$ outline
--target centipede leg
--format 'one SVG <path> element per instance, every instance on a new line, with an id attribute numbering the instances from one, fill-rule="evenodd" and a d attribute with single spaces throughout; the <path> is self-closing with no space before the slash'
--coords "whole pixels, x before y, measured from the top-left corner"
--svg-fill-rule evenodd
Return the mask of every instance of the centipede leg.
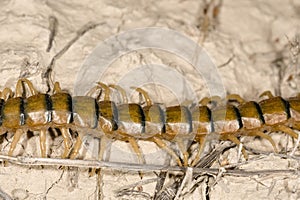
<path id="1" fill-rule="evenodd" d="M 152 138 L 153 142 L 154 142 L 161 148 L 167 152 L 172 156 L 174 157 L 179 166 L 182 166 L 182 163 L 180 159 L 173 150 L 168 147 L 166 143 L 161 140 L 160 138 L 154 137 Z"/>
<path id="2" fill-rule="evenodd" d="M 42 129 L 40 132 L 39 136 L 40 140 L 40 144 L 41 156 L 44 158 L 46 158 L 46 136 L 47 130 Z"/>
<path id="3" fill-rule="evenodd" d="M 145 160 L 143 155 L 138 145 L 136 140 L 132 138 L 128 138 L 128 141 L 137 155 L 139 160 L 141 164 L 145 164 Z"/>
<path id="4" fill-rule="evenodd" d="M 199 140 L 198 141 L 199 144 L 198 149 L 197 156 L 196 154 L 195 158 L 192 163 L 191 166 L 195 166 L 198 162 L 200 159 L 201 154 L 204 148 L 204 146 L 206 139 L 205 140 L 206 136 L 200 136 Z"/>
<path id="5" fill-rule="evenodd" d="M 229 100 L 233 100 L 239 103 L 240 104 L 244 103 L 245 101 L 240 95 L 236 94 L 230 94 L 228 95 L 227 95 L 226 99 Z"/>
<path id="6" fill-rule="evenodd" d="M 36 89 L 34 87 L 32 83 L 32 82 L 25 78 L 21 79 L 19 79 L 16 86 L 16 96 L 18 96 L 22 95 L 23 92 L 21 92 L 22 88 L 22 83 L 26 83 L 31 93 L 31 95 L 36 95 L 38 93 Z"/>
<path id="7" fill-rule="evenodd" d="M 106 146 L 108 138 L 104 136 L 102 136 L 100 142 L 99 154 L 98 157 L 99 161 L 102 161 L 103 160 L 103 156 L 106 149 Z"/>
<path id="8" fill-rule="evenodd" d="M 226 135 L 222 135 L 221 138 L 223 140 L 228 140 L 236 144 L 237 145 L 241 145 L 241 143 L 236 136 L 235 136 L 231 134 L 224 134 Z M 248 160 L 248 155 L 245 150 L 243 146 L 242 148 L 242 152 L 245 159 Z"/>
<path id="9" fill-rule="evenodd" d="M 267 96 L 269 98 L 273 98 L 274 96 L 271 91 L 266 91 L 262 93 L 259 97 Z"/>
<path id="10" fill-rule="evenodd" d="M 103 160 L 103 156 L 105 151 L 108 138 L 104 136 L 102 136 L 100 142 L 99 152 L 98 156 L 98 160 L 101 161 Z M 89 177 L 90 177 L 94 176 L 96 172 L 96 168 L 92 168 L 90 172 L 89 173 Z"/>
<path id="11" fill-rule="evenodd" d="M 16 146 L 19 141 L 21 136 L 22 136 L 23 132 L 21 129 L 17 129 L 15 134 L 14 135 L 13 140 L 10 147 L 8 154 L 8 156 L 12 156 L 13 154 L 14 149 L 15 151 Z"/>
<path id="12" fill-rule="evenodd" d="M 62 156 L 62 158 L 66 158 L 69 154 L 70 153 L 72 144 L 71 139 L 71 135 L 68 128 L 62 128 L 61 131 L 64 143 L 64 152 Z"/>
<path id="13" fill-rule="evenodd" d="M 300 130 L 300 123 L 294 123 L 292 126 L 294 129 L 299 130 Z"/>
<path id="14" fill-rule="evenodd" d="M 289 135 L 293 138 L 297 139 L 298 138 L 298 134 L 290 128 L 284 125 L 277 125 L 271 128 L 273 129 L 271 130 L 276 131 L 281 131 Z"/>
<path id="15" fill-rule="evenodd" d="M 180 150 L 183 155 L 184 166 L 188 166 L 188 161 L 189 155 L 186 148 L 181 140 L 180 140 L 176 141 L 176 142 Z"/>
<path id="16" fill-rule="evenodd" d="M 138 145 L 136 140 L 132 138 L 128 138 L 128 141 L 137 155 L 140 163 L 143 164 L 147 163 L 146 162 L 142 153 Z M 138 172 L 141 179 L 142 179 L 144 175 L 143 172 L 140 171 Z"/>
<path id="17" fill-rule="evenodd" d="M 14 95 L 13 94 L 13 93 L 11 89 L 7 88 L 5 88 L 0 94 L 0 98 L 6 100 Z"/>
<path id="18" fill-rule="evenodd" d="M 199 105 L 200 104 L 204 106 L 206 106 L 213 102 L 216 104 L 220 104 L 222 101 L 221 97 L 217 96 L 213 96 L 211 97 L 205 97 L 199 101 Z"/>
<path id="19" fill-rule="evenodd" d="M 78 135 L 76 139 L 76 141 L 72 152 L 70 156 L 70 159 L 75 159 L 75 158 L 77 155 L 82 145 L 82 140 L 80 135 Z"/>
<path id="20" fill-rule="evenodd" d="M 115 89 L 121 94 L 122 98 L 122 102 L 124 103 L 128 103 L 128 99 L 126 93 L 126 92 L 123 88 L 118 85 L 111 84 L 108 86 Z"/>
<path id="21" fill-rule="evenodd" d="M 246 134 L 249 136 L 258 136 L 262 138 L 266 139 L 270 142 L 273 147 L 275 152 L 278 153 L 278 150 L 274 141 L 270 136 L 266 134 L 261 131 L 252 131 Z"/>
<path id="22" fill-rule="evenodd" d="M 146 102 L 147 106 L 151 106 L 152 105 L 152 101 L 149 95 L 146 91 L 141 88 L 136 88 L 132 87 L 130 88 L 134 89 L 142 95 L 143 95 L 144 98 Z"/>
<path id="23" fill-rule="evenodd" d="M 294 155 L 299 146 L 300 140 L 299 134 L 298 132 L 298 137 L 295 145 L 291 153 L 290 154 L 292 157 Z M 300 128 L 299 123 L 294 123 L 292 127 L 297 130 L 300 130 Z"/>

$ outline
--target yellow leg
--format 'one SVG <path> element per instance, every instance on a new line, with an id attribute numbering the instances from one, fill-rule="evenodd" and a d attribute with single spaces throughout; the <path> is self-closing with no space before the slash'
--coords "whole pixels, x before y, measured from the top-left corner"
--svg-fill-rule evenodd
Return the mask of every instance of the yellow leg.
<path id="1" fill-rule="evenodd" d="M 79 134 L 76 139 L 76 141 L 72 152 L 70 156 L 70 159 L 75 159 L 75 158 L 77 155 L 82 145 L 82 140 L 80 134 Z"/>
<path id="2" fill-rule="evenodd" d="M 206 136 L 201 136 L 198 141 L 199 144 L 198 149 L 197 156 L 196 154 L 195 158 L 192 163 L 191 166 L 195 166 L 198 162 L 200 159 L 201 154 L 203 151 L 205 144 L 204 146 L 206 139 L 205 140 Z"/>
<path id="3" fill-rule="evenodd" d="M 62 158 L 66 158 L 69 154 L 71 150 L 72 142 L 72 138 L 68 128 L 62 128 L 61 131 L 64 143 L 64 152 L 62 156 Z"/>
<path id="4" fill-rule="evenodd" d="M 213 96 L 211 97 L 205 97 L 199 101 L 199 104 L 205 106 L 209 105 L 210 103 L 215 102 L 216 104 L 220 104 L 222 100 L 221 97 L 217 96 Z"/>
<path id="5" fill-rule="evenodd" d="M 123 88 L 118 85 L 111 84 L 108 86 L 115 89 L 120 93 L 121 93 L 123 103 L 122 101 L 122 103 L 127 104 L 128 102 L 128 100 L 126 92 Z"/>
<path id="6" fill-rule="evenodd" d="M 22 136 L 23 132 L 21 129 L 17 129 L 16 132 L 13 137 L 13 140 L 10 147 L 8 154 L 8 156 L 12 156 L 13 154 L 14 149 L 15 151 L 16 146 L 19 141 L 21 136 Z"/>
<path id="7" fill-rule="evenodd" d="M 23 78 L 24 79 L 19 79 L 16 86 L 16 97 L 21 97 L 24 92 L 23 89 L 22 83 L 26 83 L 30 91 L 31 95 L 36 95 L 38 93 L 36 89 L 34 87 L 32 83 L 32 82 L 27 79 Z"/>
<path id="8" fill-rule="evenodd" d="M 152 104 L 152 100 L 150 98 L 148 93 L 144 90 L 140 88 L 136 88 L 132 87 L 131 88 L 136 90 L 138 92 L 143 95 L 146 102 L 147 106 L 151 106 Z"/>
<path id="9" fill-rule="evenodd" d="M 105 84 L 101 82 L 96 83 L 100 86 L 99 87 L 104 89 L 105 91 L 104 101 L 109 101 L 110 99 L 110 88 Z"/>
<path id="10" fill-rule="evenodd" d="M 13 93 L 11 89 L 7 88 L 5 88 L 1 93 L 1 94 L 0 98 L 5 100 L 5 101 L 10 98 L 13 97 Z"/>
<path id="11" fill-rule="evenodd" d="M 98 160 L 101 161 L 103 160 L 103 156 L 106 149 L 106 145 L 108 140 L 108 138 L 104 136 L 102 136 L 100 142 L 100 146 L 99 151 Z"/>
<path id="12" fill-rule="evenodd" d="M 245 101 L 240 95 L 236 94 L 230 94 L 228 95 L 227 95 L 226 99 L 229 100 L 234 100 L 238 102 L 240 104 L 244 103 Z"/>
<path id="13" fill-rule="evenodd" d="M 293 138 L 298 139 L 298 134 L 295 132 L 290 128 L 284 125 L 277 125 L 273 127 L 272 126 L 272 131 L 281 131 L 289 135 Z"/>
<path id="14" fill-rule="evenodd" d="M 98 156 L 98 160 L 101 161 L 103 160 L 103 156 L 106 148 L 107 140 L 108 138 L 104 136 L 102 136 L 100 142 L 99 152 Z M 96 168 L 92 168 L 90 172 L 89 173 L 89 177 L 90 177 L 94 176 L 96 172 Z"/>
<path id="15" fill-rule="evenodd" d="M 93 87 L 85 94 L 88 96 L 93 96 L 96 92 L 97 91 L 102 88 L 98 88 L 100 87 L 98 85 Z"/>
<path id="16" fill-rule="evenodd" d="M 267 96 L 268 98 L 272 98 L 275 96 L 270 92 L 272 91 L 266 91 L 264 92 L 259 96 L 260 98 L 264 96 Z"/>
<path id="17" fill-rule="evenodd" d="M 262 138 L 266 139 L 270 142 L 273 147 L 275 152 L 278 153 L 278 151 L 276 145 L 274 141 L 270 136 L 266 134 L 261 131 L 252 131 L 246 134 L 249 136 L 258 136 Z"/>
<path id="18" fill-rule="evenodd" d="M 55 82 L 53 89 L 53 94 L 59 93 L 62 92 L 59 82 Z"/>
<path id="19" fill-rule="evenodd" d="M 232 134 L 225 134 L 221 136 L 221 139 L 224 140 L 228 140 L 238 145 L 241 145 L 241 143 L 238 139 L 237 137 Z M 243 155 L 246 160 L 248 160 L 248 155 L 245 150 L 243 146 L 242 151 Z"/>
<path id="20" fill-rule="evenodd" d="M 143 164 L 145 164 L 145 160 L 143 155 L 142 152 L 141 152 L 139 147 L 135 139 L 131 138 L 128 138 L 128 141 L 132 147 L 134 151 L 137 155 L 140 163 Z"/>
<path id="21" fill-rule="evenodd" d="M 40 140 L 40 144 L 41 156 L 44 158 L 46 158 L 46 136 L 47 130 L 43 130 L 43 128 L 40 132 L 40 136 L 39 134 Z"/>
<path id="22" fill-rule="evenodd" d="M 166 143 L 161 140 L 160 138 L 154 137 L 152 139 L 153 143 L 154 142 L 161 148 L 167 152 L 169 153 L 169 155 L 173 156 L 180 167 L 181 166 L 182 166 L 181 160 L 180 159 L 173 150 L 168 147 Z"/>
<path id="23" fill-rule="evenodd" d="M 188 161 L 189 155 L 187 151 L 187 149 L 183 143 L 183 141 L 179 140 L 177 141 L 176 142 L 180 150 L 183 155 L 183 162 L 184 162 L 183 164 L 186 168 L 188 165 Z"/>
<path id="24" fill-rule="evenodd" d="M 32 82 L 27 79 L 21 79 L 22 81 L 26 83 L 31 93 L 31 95 L 35 95 L 39 93 L 38 92 L 34 87 L 32 83 Z"/>
<path id="25" fill-rule="evenodd" d="M 142 153 L 143 152 L 141 152 L 136 140 L 132 138 L 128 138 L 128 140 L 132 147 L 134 151 L 137 155 L 140 163 L 143 164 L 147 163 L 146 162 Z M 143 178 L 144 174 L 140 171 L 139 170 L 139 175 L 141 179 Z"/>
<path id="26" fill-rule="evenodd" d="M 299 130 L 300 130 L 300 123 L 295 122 L 292 126 L 294 129 Z"/>

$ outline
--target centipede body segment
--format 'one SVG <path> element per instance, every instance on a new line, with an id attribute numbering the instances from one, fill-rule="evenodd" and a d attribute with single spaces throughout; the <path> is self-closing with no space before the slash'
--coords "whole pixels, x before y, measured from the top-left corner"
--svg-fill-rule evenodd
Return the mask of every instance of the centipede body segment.
<path id="1" fill-rule="evenodd" d="M 145 98 L 146 106 L 138 103 L 128 103 L 126 94 L 120 86 L 99 83 L 89 91 L 88 96 L 73 96 L 61 90 L 59 84 L 55 83 L 52 94 L 44 94 L 37 91 L 28 79 L 20 79 L 17 84 L 15 94 L 9 89 L 5 88 L 0 94 L 0 135 L 9 132 L 15 133 L 8 154 L 12 156 L 20 137 L 28 131 L 40 131 L 40 147 L 42 157 L 47 157 L 46 146 L 46 135 L 49 129 L 59 129 L 62 135 L 65 149 L 61 157 L 75 159 L 81 147 L 84 134 L 88 133 L 101 140 L 98 160 L 103 158 L 107 140 L 118 140 L 128 142 L 136 154 L 141 164 L 145 164 L 145 160 L 138 144 L 139 140 L 152 142 L 172 156 L 179 166 L 195 166 L 199 160 L 208 134 L 217 133 L 221 140 L 229 140 L 240 146 L 239 136 L 258 136 L 269 141 L 276 151 L 278 151 L 275 142 L 265 131 L 281 131 L 289 135 L 293 138 L 298 138 L 298 134 L 294 131 L 300 129 L 300 97 L 298 96 L 287 99 L 280 97 L 274 97 L 269 93 L 264 93 L 268 98 L 259 102 L 246 101 L 237 95 L 228 95 L 227 100 L 235 100 L 238 104 L 232 104 L 228 102 L 224 105 L 218 105 L 214 108 L 209 107 L 210 98 L 203 99 L 198 106 L 191 108 L 181 105 L 166 107 L 152 102 L 147 92 L 139 87 L 134 89 Z M 188 150 L 191 142 L 198 143 L 198 150 L 194 159 L 189 163 L 190 156 Z M 111 90 L 115 90 L 121 94 L 123 102 L 118 104 L 110 100 Z M 72 137 L 70 129 L 78 133 L 75 144 L 72 143 Z M 104 98 L 94 97 L 96 93 L 105 90 Z M 180 153 L 168 145 L 171 143 L 175 144 Z M 246 151 L 242 149 L 245 158 L 249 157 Z"/>

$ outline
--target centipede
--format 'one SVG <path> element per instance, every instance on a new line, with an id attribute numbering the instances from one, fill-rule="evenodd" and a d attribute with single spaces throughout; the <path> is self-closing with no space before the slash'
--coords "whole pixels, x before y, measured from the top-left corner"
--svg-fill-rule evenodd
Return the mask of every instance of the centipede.
<path id="1" fill-rule="evenodd" d="M 218 135 L 219 139 L 223 141 L 227 140 L 241 146 L 240 137 L 245 136 L 259 137 L 268 141 L 277 153 L 278 151 L 275 142 L 265 131 L 278 131 L 288 135 L 294 139 L 298 139 L 298 130 L 300 130 L 300 95 L 285 99 L 279 96 L 274 96 L 268 91 L 261 94 L 267 98 L 258 102 L 245 100 L 237 94 L 227 95 L 225 104 L 213 106 L 209 105 L 213 100 L 218 102 L 221 98 L 205 97 L 195 106 L 190 107 L 185 105 L 165 106 L 153 102 L 148 93 L 143 88 L 131 88 L 144 99 L 144 103 L 129 103 L 124 89 L 118 85 L 98 83 L 88 91 L 86 96 L 74 96 L 62 90 L 59 83 L 55 83 L 51 93 L 39 93 L 30 80 L 23 78 L 17 81 L 15 92 L 8 88 L 3 89 L 0 93 L 0 135 L 10 132 L 14 135 L 7 155 L 12 156 L 21 136 L 29 131 L 39 131 L 39 136 L 41 157 L 47 158 L 46 145 L 46 135 L 50 129 L 59 129 L 63 138 L 64 150 L 60 158 L 75 159 L 82 145 L 82 139 L 85 134 L 90 134 L 94 137 L 100 139 L 100 145 L 98 159 L 102 159 L 106 146 L 107 140 L 117 140 L 129 143 L 141 164 L 146 163 L 137 141 L 149 141 L 154 143 L 168 154 L 178 166 L 193 167 L 199 162 L 208 136 L 213 133 Z M 186 140 L 198 144 L 193 160 L 185 144 Z M 112 92 L 118 92 L 122 98 L 121 104 L 114 102 L 110 97 Z M 77 134 L 74 145 L 72 141 L 72 130 L 76 130 Z M 174 143 L 178 147 L 179 152 L 170 147 L 168 143 Z M 242 147 L 242 153 L 245 159 L 249 159 L 246 150 Z"/>

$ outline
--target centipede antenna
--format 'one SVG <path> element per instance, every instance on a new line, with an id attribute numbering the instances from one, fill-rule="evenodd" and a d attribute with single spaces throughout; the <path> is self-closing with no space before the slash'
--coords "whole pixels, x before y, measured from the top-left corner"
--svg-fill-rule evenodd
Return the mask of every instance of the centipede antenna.
<path id="1" fill-rule="evenodd" d="M 152 102 L 150 98 L 148 93 L 143 89 L 138 87 L 139 88 L 133 87 L 130 88 L 133 89 L 134 89 L 138 92 L 143 95 L 146 102 L 147 106 L 151 106 L 152 104 Z"/>
<path id="2" fill-rule="evenodd" d="M 110 88 L 105 84 L 101 82 L 97 82 L 97 83 L 99 87 L 104 89 L 105 90 L 104 99 L 106 101 L 110 101 Z"/>
<path id="3" fill-rule="evenodd" d="M 120 92 L 122 97 L 123 103 L 126 103 L 124 104 L 128 103 L 128 100 L 126 92 L 121 86 L 113 84 L 109 84 L 109 87 L 116 89 L 119 93 Z"/>

